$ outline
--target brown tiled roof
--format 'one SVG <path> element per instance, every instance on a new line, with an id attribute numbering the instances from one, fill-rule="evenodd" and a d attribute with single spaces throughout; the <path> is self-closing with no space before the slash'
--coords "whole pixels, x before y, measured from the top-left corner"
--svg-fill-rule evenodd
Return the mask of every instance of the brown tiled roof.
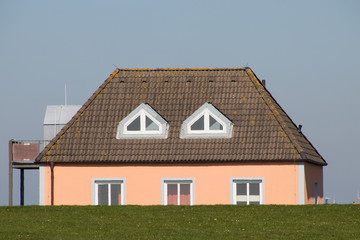
<path id="1" fill-rule="evenodd" d="M 306 161 L 322 165 L 327 165 L 325 161 L 312 145 L 298 129 L 289 117 L 262 84 L 250 68 L 180 69 L 161 69 L 116 69 L 83 106 L 72 119 L 38 156 L 37 161 L 44 162 L 154 162 L 193 162 L 246 161 Z M 234 124 L 232 138 L 210 139 L 179 139 L 182 122 L 206 102 L 210 102 Z M 170 125 L 168 139 L 116 139 L 117 128 L 120 121 L 142 103 L 147 103 L 161 115 Z"/>

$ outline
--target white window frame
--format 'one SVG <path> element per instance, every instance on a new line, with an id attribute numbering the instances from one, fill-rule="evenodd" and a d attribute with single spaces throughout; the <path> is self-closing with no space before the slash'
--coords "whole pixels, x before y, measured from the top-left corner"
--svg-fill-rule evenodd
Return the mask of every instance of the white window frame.
<path id="1" fill-rule="evenodd" d="M 177 192 L 178 200 L 178 205 L 180 205 L 180 184 L 190 184 L 190 205 L 195 205 L 195 178 L 162 178 L 162 184 L 161 182 L 162 190 L 162 205 L 168 205 L 167 202 L 167 184 L 178 184 Z"/>
<path id="2" fill-rule="evenodd" d="M 141 110 L 127 121 L 124 125 L 124 129 L 123 133 L 126 134 L 161 134 L 163 130 L 163 128 L 162 124 L 149 114 L 143 109 L 141 109 Z M 127 130 L 127 128 L 139 115 L 140 117 L 140 130 L 138 131 L 131 131 Z M 153 121 L 159 128 L 159 130 L 146 130 L 146 117 L 147 117 Z"/>
<path id="3" fill-rule="evenodd" d="M 166 138 L 168 137 L 169 125 L 155 110 L 151 108 L 148 104 L 142 103 L 128 115 L 124 119 L 120 121 L 117 128 L 116 139 L 140 139 L 144 138 L 151 139 Z M 140 115 L 140 131 L 130 131 L 126 128 Z M 146 117 L 153 121 L 159 128 L 159 130 L 146 130 Z"/>
<path id="4" fill-rule="evenodd" d="M 180 138 L 184 139 L 185 138 L 231 138 L 233 129 L 233 123 L 226 117 L 217 109 L 210 103 L 206 103 L 203 105 L 184 121 L 181 127 Z M 218 123 L 222 125 L 223 129 L 221 130 L 210 130 L 209 121 L 209 116 L 213 117 Z M 204 115 L 204 130 L 191 130 L 191 126 L 198 120 L 202 117 Z"/>
<path id="5" fill-rule="evenodd" d="M 236 192 L 237 188 L 236 184 L 239 183 L 247 183 L 247 205 L 249 205 L 249 183 L 255 182 L 259 182 L 259 187 L 260 193 L 259 191 L 260 197 L 260 205 L 265 204 L 265 178 L 263 177 L 246 177 L 248 178 L 241 177 L 237 177 L 235 178 L 231 178 L 230 183 L 230 189 L 231 195 L 230 197 L 231 201 L 230 203 L 234 205 L 238 204 L 237 203 L 236 198 L 237 190 Z"/>
<path id="6" fill-rule="evenodd" d="M 215 115 L 208 109 L 206 108 L 198 114 L 198 116 L 192 119 L 187 125 L 187 132 L 190 134 L 196 134 L 209 133 L 207 134 L 216 133 L 226 133 L 227 129 L 227 127 L 225 123 L 219 118 Z M 223 130 L 210 130 L 209 127 L 209 116 L 213 117 L 213 118 L 223 126 Z M 191 126 L 198 120 L 203 116 L 204 116 L 204 130 L 191 130 Z"/>
<path id="7" fill-rule="evenodd" d="M 101 184 L 108 184 L 109 189 L 108 194 L 109 194 L 108 199 L 108 205 L 110 205 L 111 194 L 110 187 L 111 184 L 120 184 L 121 188 L 121 204 L 119 205 L 126 205 L 126 179 L 124 178 L 93 178 L 92 181 L 92 193 L 93 191 L 92 200 L 92 204 L 94 205 L 98 205 L 98 186 Z"/>

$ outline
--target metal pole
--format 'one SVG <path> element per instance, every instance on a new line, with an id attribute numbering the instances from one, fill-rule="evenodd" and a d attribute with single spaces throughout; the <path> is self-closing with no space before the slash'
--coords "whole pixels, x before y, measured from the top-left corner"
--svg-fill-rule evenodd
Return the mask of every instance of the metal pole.
<path id="1" fill-rule="evenodd" d="M 12 206 L 13 204 L 13 170 L 12 166 L 13 154 L 13 141 L 11 140 L 9 140 L 9 206 Z"/>
<path id="2" fill-rule="evenodd" d="M 54 162 L 50 162 L 51 178 L 51 206 L 55 205 L 54 204 Z"/>
<path id="3" fill-rule="evenodd" d="M 24 170 L 22 167 L 20 170 L 20 205 L 23 206 L 24 206 Z"/>

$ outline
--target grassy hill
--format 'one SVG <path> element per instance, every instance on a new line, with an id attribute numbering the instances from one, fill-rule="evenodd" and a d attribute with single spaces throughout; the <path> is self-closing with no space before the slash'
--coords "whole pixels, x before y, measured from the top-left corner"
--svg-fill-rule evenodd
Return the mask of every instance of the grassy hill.
<path id="1" fill-rule="evenodd" d="M 218 205 L 214 206 L 64 206 L 44 207 L 36 206 L 14 207 L 0 207 L 0 239 L 360 239 L 360 205 L 323 205 L 291 206 L 237 206 Z"/>

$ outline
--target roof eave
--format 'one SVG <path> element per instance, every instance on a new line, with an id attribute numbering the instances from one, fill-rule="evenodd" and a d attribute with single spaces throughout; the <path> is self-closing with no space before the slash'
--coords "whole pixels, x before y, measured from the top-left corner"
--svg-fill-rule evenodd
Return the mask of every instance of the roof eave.
<path id="1" fill-rule="evenodd" d="M 308 162 L 317 165 L 326 166 L 328 163 L 321 163 L 317 161 L 309 159 L 302 159 L 286 160 L 282 159 L 262 160 L 235 160 L 231 159 L 227 160 L 211 160 L 205 159 L 203 160 L 161 160 L 163 161 L 156 160 L 152 161 L 144 160 L 129 161 L 125 160 L 116 160 L 108 161 L 110 160 L 105 161 L 97 160 L 88 160 L 66 161 L 40 161 L 39 164 L 48 164 L 52 162 L 56 162 L 56 164 L 160 164 L 162 163 L 167 164 L 172 163 L 170 164 L 176 163 L 197 164 L 202 163 L 200 164 L 213 163 L 281 163 Z"/>

